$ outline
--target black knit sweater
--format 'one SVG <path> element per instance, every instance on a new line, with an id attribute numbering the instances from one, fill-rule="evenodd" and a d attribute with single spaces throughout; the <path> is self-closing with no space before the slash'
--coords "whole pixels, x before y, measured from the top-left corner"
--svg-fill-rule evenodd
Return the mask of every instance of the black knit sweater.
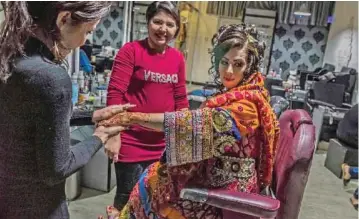
<path id="1" fill-rule="evenodd" d="M 65 219 L 69 218 L 64 188 L 66 178 L 84 166 L 103 145 L 98 137 L 92 137 L 70 148 L 70 119 L 72 112 L 71 96 L 72 91 L 71 80 L 65 68 L 55 63 L 53 55 L 45 45 L 35 38 L 31 38 L 26 45 L 26 56 L 19 57 L 7 83 L 0 83 L 0 218 L 13 219 L 25 218 L 44 219 L 50 218 L 57 219 Z"/>

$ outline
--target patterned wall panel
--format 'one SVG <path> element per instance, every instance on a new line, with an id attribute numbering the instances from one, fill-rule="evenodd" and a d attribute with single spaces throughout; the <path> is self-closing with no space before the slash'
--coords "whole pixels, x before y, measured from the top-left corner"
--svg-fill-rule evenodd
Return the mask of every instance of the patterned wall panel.
<path id="1" fill-rule="evenodd" d="M 289 70 L 301 69 L 306 70 L 313 70 L 318 67 L 322 66 L 324 55 L 328 34 L 328 30 L 324 27 L 319 27 L 295 25 L 277 24 L 275 32 L 275 40 L 273 46 L 272 53 L 271 68 L 277 71 L 281 68 L 285 74 L 289 74 Z"/>
<path id="2" fill-rule="evenodd" d="M 114 48 L 120 48 L 122 44 L 123 38 L 123 9 L 117 6 L 112 6 L 111 11 L 108 16 L 104 17 L 97 26 L 97 27 L 93 34 L 93 40 L 96 45 L 110 46 Z"/>

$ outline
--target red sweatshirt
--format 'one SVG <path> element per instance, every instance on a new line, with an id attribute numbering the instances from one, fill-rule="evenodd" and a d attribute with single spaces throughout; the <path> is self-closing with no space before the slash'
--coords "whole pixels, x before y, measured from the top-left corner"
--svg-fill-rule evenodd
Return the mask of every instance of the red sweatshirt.
<path id="1" fill-rule="evenodd" d="M 187 97 L 185 79 L 185 63 L 183 55 L 176 49 L 168 47 L 164 54 L 155 53 L 149 46 L 146 40 L 132 42 L 125 44 L 120 50 L 115 58 L 108 89 L 107 104 L 109 105 L 131 103 L 137 106 L 130 110 L 136 112 L 155 113 L 161 113 L 174 111 L 189 107 Z M 119 155 L 119 161 L 124 162 L 134 162 L 154 160 L 159 159 L 165 147 L 164 137 L 164 133 L 147 129 L 141 126 L 134 126 L 130 129 L 121 133 L 121 147 Z"/>

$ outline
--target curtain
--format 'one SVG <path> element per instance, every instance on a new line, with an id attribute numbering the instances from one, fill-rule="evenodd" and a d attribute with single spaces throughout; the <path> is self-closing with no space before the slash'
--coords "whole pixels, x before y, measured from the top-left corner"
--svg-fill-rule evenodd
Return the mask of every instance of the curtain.
<path id="1" fill-rule="evenodd" d="M 278 14 L 278 22 L 280 23 L 291 24 L 296 24 L 296 19 L 294 15 L 294 12 L 299 9 L 299 8 L 304 2 L 307 6 L 307 8 L 311 15 L 309 18 L 307 25 L 316 26 L 327 26 L 328 24 L 328 17 L 329 15 L 330 17 L 332 8 L 333 8 L 334 2 L 321 2 L 315 1 L 311 2 L 307 1 L 305 2 L 301 1 L 295 2 L 291 1 L 293 2 L 279 2 L 277 10 Z"/>
<path id="2" fill-rule="evenodd" d="M 247 2 L 244 1 L 238 2 L 213 1 L 208 1 L 207 10 L 207 14 L 212 14 L 221 16 L 232 17 L 236 18 L 241 17 L 242 14 Z"/>
<path id="3" fill-rule="evenodd" d="M 248 1 L 247 4 L 246 8 L 258 9 L 267 10 L 277 10 L 278 4 L 280 2 L 274 1 Z"/>
<path id="4" fill-rule="evenodd" d="M 207 13 L 222 16 L 235 17 L 239 17 L 245 8 L 250 8 L 266 10 L 276 10 L 278 14 L 278 22 L 288 24 L 296 24 L 298 23 L 293 13 L 300 8 L 301 4 L 306 3 L 308 11 L 312 14 L 305 25 L 320 26 L 328 26 L 328 17 L 331 13 L 334 3 L 333 1 L 329 2 L 320 1 L 284 1 L 280 2 L 272 1 L 245 1 L 237 2 L 213 1 L 209 1 L 207 8 Z"/>

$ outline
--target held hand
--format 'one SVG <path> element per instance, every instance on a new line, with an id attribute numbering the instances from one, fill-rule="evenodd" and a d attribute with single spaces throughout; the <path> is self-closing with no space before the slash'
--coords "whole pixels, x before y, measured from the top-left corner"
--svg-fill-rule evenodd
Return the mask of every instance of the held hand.
<path id="1" fill-rule="evenodd" d="M 114 126 L 127 126 L 131 125 L 131 117 L 132 113 L 126 112 L 127 111 L 118 113 L 110 118 L 105 120 L 100 121 L 98 124 L 100 126 L 107 126 L 105 127 Z"/>
<path id="2" fill-rule="evenodd" d="M 103 126 L 107 126 L 105 127 L 112 126 L 117 126 L 115 125 L 124 126 L 128 126 L 137 123 L 146 123 L 150 121 L 150 114 L 145 113 L 129 112 L 120 112 L 109 119 L 105 120 L 99 122 L 98 125 Z"/>
<path id="3" fill-rule="evenodd" d="M 119 113 L 124 112 L 129 109 L 135 106 L 135 105 L 130 104 L 127 104 L 123 105 L 115 105 L 111 106 L 98 110 L 96 110 L 93 114 L 92 121 L 95 123 L 97 123 L 103 120 L 109 119 L 110 118 Z"/>
<path id="4" fill-rule="evenodd" d="M 104 147 L 105 151 L 105 152 L 109 158 L 116 162 L 118 161 L 118 155 L 120 150 L 121 144 L 121 142 L 120 133 L 114 136 L 109 138 Z"/>
<path id="5" fill-rule="evenodd" d="M 105 145 L 109 138 L 118 134 L 122 131 L 126 130 L 126 128 L 121 126 L 106 127 L 102 126 L 97 126 L 93 134 L 95 136 L 99 137 L 104 145 Z"/>

